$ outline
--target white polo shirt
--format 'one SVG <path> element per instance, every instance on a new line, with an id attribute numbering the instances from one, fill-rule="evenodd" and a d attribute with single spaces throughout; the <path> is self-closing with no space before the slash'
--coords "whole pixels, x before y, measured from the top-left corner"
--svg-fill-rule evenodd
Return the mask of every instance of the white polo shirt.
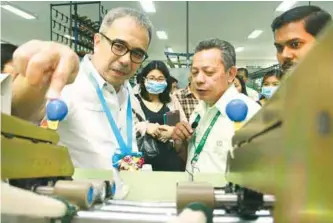
<path id="1" fill-rule="evenodd" d="M 234 124 L 228 117 L 226 113 L 226 106 L 232 99 L 241 99 L 248 105 L 248 113 L 245 121 L 249 120 L 260 108 L 258 104 L 250 98 L 245 95 L 238 92 L 234 85 L 231 85 L 228 89 L 216 103 L 214 106 L 210 107 L 204 102 L 200 101 L 190 118 L 190 123 L 192 124 L 199 113 L 201 118 L 197 127 L 195 130 L 196 133 L 195 147 L 193 138 L 190 141 L 188 149 L 188 156 L 186 169 L 192 172 L 192 168 L 191 161 L 194 155 L 196 146 L 197 147 L 204 133 L 210 124 L 217 112 L 220 110 L 221 114 L 208 135 L 206 142 L 195 166 L 194 173 L 199 172 L 221 172 L 225 174 L 228 150 L 229 152 L 232 148 L 232 138 L 235 132 Z"/>
<path id="2" fill-rule="evenodd" d="M 65 87 L 62 92 L 62 98 L 68 105 L 69 112 L 64 121 L 60 122 L 58 130 L 60 137 L 60 144 L 66 146 L 69 150 L 71 158 L 75 167 L 85 168 L 112 169 L 112 157 L 115 151 L 119 146 L 97 94 L 96 90 L 88 76 L 90 73 L 94 76 L 103 92 L 106 102 L 109 107 L 113 117 L 119 128 L 122 136 L 127 145 L 127 129 L 126 115 L 128 99 L 128 94 L 131 94 L 132 108 L 137 102 L 132 92 L 130 84 L 127 81 L 117 94 L 112 85 L 108 84 L 98 73 L 91 62 L 87 54 L 82 60 L 80 64 L 80 69 L 77 77 L 74 83 Z M 136 142 L 135 131 L 133 130 L 133 141 L 132 145 L 133 151 L 137 151 L 137 146 Z M 133 122 L 133 128 L 134 130 L 134 120 Z"/>

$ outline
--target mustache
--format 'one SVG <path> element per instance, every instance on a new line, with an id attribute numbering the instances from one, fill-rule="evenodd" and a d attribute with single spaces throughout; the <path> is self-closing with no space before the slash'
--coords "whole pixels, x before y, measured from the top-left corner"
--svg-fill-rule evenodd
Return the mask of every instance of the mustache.
<path id="1" fill-rule="evenodd" d="M 297 64 L 289 60 L 287 61 L 285 61 L 282 65 L 281 67 L 283 71 L 287 71 L 288 70 Z"/>
<path id="2" fill-rule="evenodd" d="M 111 68 L 109 69 L 113 70 L 127 74 L 129 74 L 131 70 L 132 69 L 128 66 L 120 65 L 114 65 L 109 67 Z"/>

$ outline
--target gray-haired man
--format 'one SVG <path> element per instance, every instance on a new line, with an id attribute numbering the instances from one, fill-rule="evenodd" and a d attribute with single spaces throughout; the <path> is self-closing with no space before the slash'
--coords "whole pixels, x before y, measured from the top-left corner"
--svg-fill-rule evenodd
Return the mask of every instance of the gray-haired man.
<path id="1" fill-rule="evenodd" d="M 104 18 L 98 34 L 94 34 L 94 55 L 85 55 L 80 64 L 79 71 L 75 80 L 72 84 L 57 88 L 55 92 L 49 92 L 49 97 L 55 97 L 60 96 L 67 104 L 69 112 L 65 120 L 61 122 L 58 129 L 61 144 L 67 146 L 75 167 L 87 168 L 112 169 L 112 158 L 115 152 L 120 148 L 119 137 L 122 138 L 122 143 L 128 151 L 137 151 L 137 146 L 135 138 L 134 122 L 130 115 L 133 109 L 143 117 L 143 113 L 132 92 L 128 81 L 147 57 L 147 52 L 152 36 L 152 24 L 144 14 L 129 8 L 115 8 L 108 12 Z M 19 67 L 29 69 L 42 70 L 41 76 L 51 76 L 51 86 L 56 73 L 64 86 L 70 73 L 75 73 L 75 69 L 68 67 L 78 63 L 77 56 L 73 61 L 73 52 L 62 45 L 48 42 L 35 42 L 35 51 L 31 42 L 20 48 L 17 54 L 15 62 Z M 110 116 L 106 113 L 110 113 L 115 123 L 117 129 L 111 127 Z M 39 98 L 45 98 L 42 92 L 38 92 Z M 43 69 L 49 65 L 49 69 Z M 120 130 L 116 133 L 116 129 Z"/>
<path id="2" fill-rule="evenodd" d="M 193 171 L 197 170 L 201 172 L 225 172 L 227 156 L 228 151 L 232 149 L 231 144 L 231 139 L 235 132 L 235 128 L 233 123 L 226 114 L 226 106 L 232 99 L 241 99 L 247 104 L 248 108 L 247 120 L 259 110 L 260 106 L 254 101 L 245 95 L 238 92 L 233 83 L 237 70 L 235 66 L 236 60 L 234 47 L 228 42 L 218 39 L 210 39 L 202 41 L 196 46 L 191 69 L 192 79 L 195 89 L 200 100 L 199 104 L 191 116 L 190 120 L 190 124 L 185 122 L 178 123 L 173 133 L 173 139 L 180 152 L 184 152 L 187 160 L 187 171 Z M 198 124 L 195 130 L 191 128 L 192 122 L 197 122 Z"/>

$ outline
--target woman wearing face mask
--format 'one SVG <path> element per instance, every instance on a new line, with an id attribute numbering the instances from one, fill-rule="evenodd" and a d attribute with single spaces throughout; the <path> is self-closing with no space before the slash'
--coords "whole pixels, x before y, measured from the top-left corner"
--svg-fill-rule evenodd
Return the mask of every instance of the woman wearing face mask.
<path id="1" fill-rule="evenodd" d="M 247 96 L 248 95 L 246 89 L 246 85 L 242 77 L 238 75 L 237 74 L 234 80 L 234 84 L 239 93 L 242 93 Z"/>
<path id="2" fill-rule="evenodd" d="M 148 123 L 145 133 L 154 137 L 157 141 L 160 154 L 152 160 L 148 160 L 148 164 L 151 164 L 154 171 L 184 171 L 185 167 L 185 163 L 181 159 L 173 148 L 170 149 L 169 141 L 174 127 L 170 126 L 164 125 L 164 115 L 166 112 L 179 110 L 180 114 L 180 121 L 186 121 L 186 116 L 177 98 L 171 95 L 172 81 L 168 68 L 162 61 L 152 61 L 145 67 L 143 69 L 141 73 L 142 77 L 140 83 L 140 93 L 136 95 L 139 101 Z M 140 126 L 140 122 L 138 126 Z"/>
<path id="3" fill-rule="evenodd" d="M 281 74 L 280 76 L 280 71 L 276 69 L 270 71 L 265 74 L 262 83 L 262 87 L 261 94 L 260 98 L 258 102 L 260 105 L 264 105 L 268 99 L 270 99 L 277 89 L 280 84 Z"/>

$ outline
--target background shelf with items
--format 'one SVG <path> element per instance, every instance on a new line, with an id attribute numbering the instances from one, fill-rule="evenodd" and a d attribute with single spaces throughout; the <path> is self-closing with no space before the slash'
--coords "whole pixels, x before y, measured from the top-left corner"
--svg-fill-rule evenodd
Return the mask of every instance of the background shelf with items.
<path id="1" fill-rule="evenodd" d="M 50 26 L 51 32 L 50 36 L 52 41 L 56 41 L 67 45 L 77 53 L 81 57 L 88 53 L 93 53 L 93 37 L 95 33 L 98 33 L 100 25 L 104 16 L 108 12 L 102 5 L 100 1 L 93 1 L 91 2 L 74 2 L 54 4 L 50 4 Z M 96 10 L 92 9 L 96 6 Z"/>
<path id="2" fill-rule="evenodd" d="M 266 73 L 273 70 L 280 70 L 280 68 L 279 64 L 275 64 L 275 65 L 262 69 L 259 70 L 255 72 L 249 74 L 249 81 L 248 86 L 258 91 L 259 92 L 261 91 L 262 83 L 263 78 Z"/>
<path id="3" fill-rule="evenodd" d="M 187 67 L 187 68 L 191 65 L 192 61 L 191 58 L 193 57 L 194 53 L 178 53 L 168 52 L 164 52 L 167 59 L 167 64 L 172 68 L 176 68 L 177 65 L 179 67 L 177 68 Z"/>

